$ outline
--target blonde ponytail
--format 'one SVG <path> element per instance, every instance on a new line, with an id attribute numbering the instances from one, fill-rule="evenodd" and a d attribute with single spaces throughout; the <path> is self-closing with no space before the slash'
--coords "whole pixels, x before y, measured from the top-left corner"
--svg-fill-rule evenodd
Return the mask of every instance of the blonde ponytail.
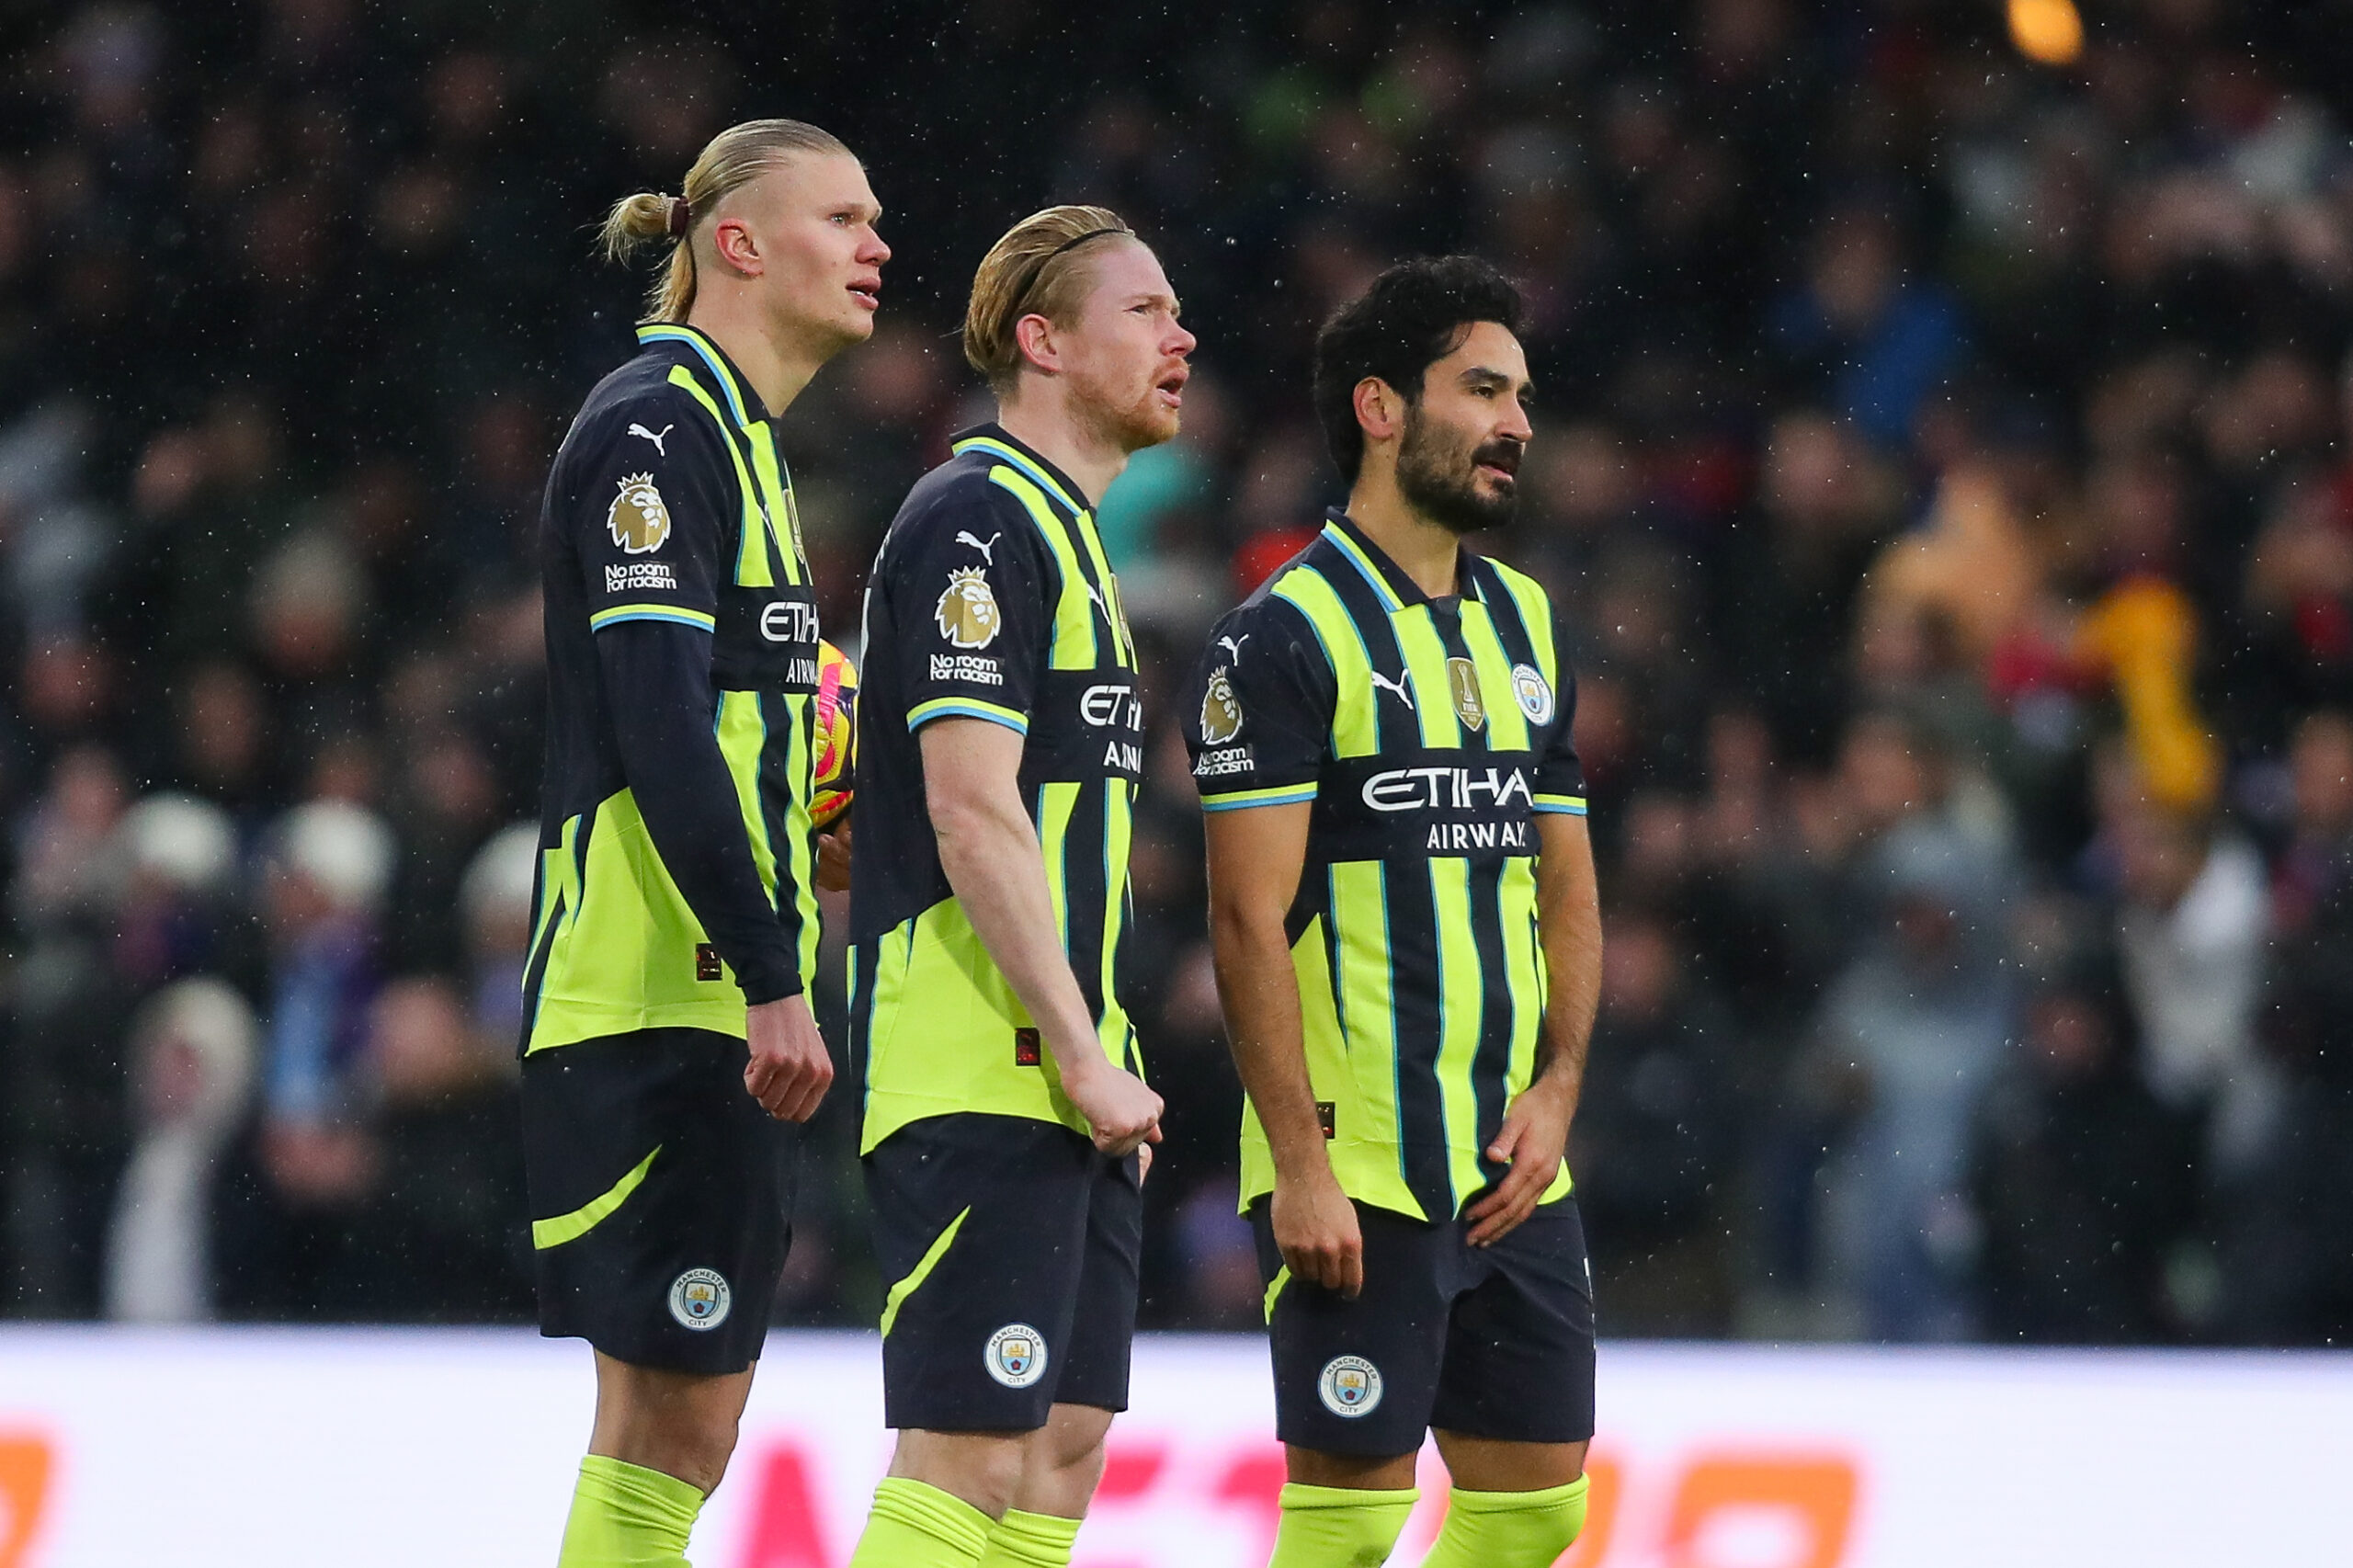
<path id="1" fill-rule="evenodd" d="M 818 127 L 792 119 L 772 119 L 744 122 L 721 132 L 708 143 L 684 178 L 682 197 L 643 191 L 623 198 L 610 208 L 600 231 L 599 247 L 607 259 L 627 266 L 655 245 L 666 246 L 665 257 L 648 296 L 644 322 L 684 323 L 695 301 L 697 282 L 693 237 L 718 205 L 729 195 L 796 153 L 849 154 L 840 140 Z"/>

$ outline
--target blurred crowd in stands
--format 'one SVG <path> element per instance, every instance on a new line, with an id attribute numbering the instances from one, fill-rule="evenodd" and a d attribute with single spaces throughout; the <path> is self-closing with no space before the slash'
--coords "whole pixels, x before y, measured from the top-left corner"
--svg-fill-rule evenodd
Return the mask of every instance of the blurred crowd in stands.
<path id="1" fill-rule="evenodd" d="M 753 113 L 817 119 L 867 157 L 893 250 L 877 336 L 831 369 L 783 421 L 829 630 L 852 647 L 864 567 L 904 489 L 984 407 L 951 337 L 973 263 L 1006 222 L 1052 199 L 1108 202 L 1156 240 L 1201 339 L 1181 440 L 1141 457 L 1099 508 L 1161 699 L 1135 858 L 1139 1017 L 1170 1111 L 1147 1267 L 1148 1324 L 1247 1328 L 1260 1297 L 1232 1172 L 1236 1111 L 1204 941 L 1198 818 L 1168 700 L 1208 622 L 1302 543 L 1336 487 L 1306 405 L 1308 346 L 1322 316 L 1403 254 L 1475 248 L 1525 281 L 1541 401 L 1518 523 L 1487 546 L 1539 574 L 1573 607 L 1579 722 L 1608 912 L 1605 999 L 1573 1151 L 1608 1335 L 2341 1345 L 2353 1320 L 2353 4 L 2126 0 L 2092 6 L 2082 59 L 2046 69 L 2012 51 L 1996 5 L 1849 0 L 1392 7 L 1349 0 L 1087 14 L 1045 0 L 741 8 L 545 0 L 268 0 L 222 7 L 0 4 L 0 805 L 6 910 L 0 1035 L 0 1312 L 39 1318 L 507 1321 L 530 1310 L 512 1069 L 540 756 L 539 486 L 570 410 L 623 357 L 641 283 L 591 261 L 590 227 L 618 195 L 675 187 L 709 133 Z M 846 1095 L 813 1137 L 784 1320 L 870 1323 L 881 1297 L 864 1246 Z"/>

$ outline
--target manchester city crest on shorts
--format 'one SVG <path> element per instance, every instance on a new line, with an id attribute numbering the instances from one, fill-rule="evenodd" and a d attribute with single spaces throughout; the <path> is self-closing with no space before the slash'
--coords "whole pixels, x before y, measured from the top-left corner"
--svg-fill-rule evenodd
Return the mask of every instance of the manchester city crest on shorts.
<path id="1" fill-rule="evenodd" d="M 1381 1374 L 1372 1363 L 1358 1356 L 1340 1356 L 1325 1364 L 1318 1379 L 1318 1392 L 1324 1405 L 1336 1415 L 1352 1419 L 1367 1415 L 1380 1403 L 1383 1390 Z"/>
<path id="2" fill-rule="evenodd" d="M 1022 1390 L 1035 1384 L 1045 1373 L 1048 1358 L 1047 1346 L 1039 1332 L 1026 1324 L 1015 1323 L 1002 1327 L 989 1337 L 984 1351 L 984 1365 L 990 1376 L 1005 1387 Z"/>
<path id="3" fill-rule="evenodd" d="M 728 1317 L 732 1304 L 732 1290 L 722 1274 L 709 1268 L 694 1268 L 682 1273 L 673 1281 L 668 1293 L 668 1308 L 675 1320 L 687 1329 L 700 1332 L 717 1328 Z"/>
<path id="4" fill-rule="evenodd" d="M 1514 665 L 1510 672 L 1514 696 L 1523 714 L 1531 724 L 1541 725 L 1551 721 L 1553 710 L 1553 698 L 1552 688 L 1542 674 L 1532 665 L 1524 663 Z"/>
<path id="5" fill-rule="evenodd" d="M 630 554 L 649 553 L 658 550 L 669 538 L 673 528 L 670 516 L 650 472 L 623 477 L 620 482 L 620 489 L 608 510 L 608 529 L 614 545 Z"/>
<path id="6" fill-rule="evenodd" d="M 977 650 L 987 647 L 1001 631 L 1001 613 L 983 567 L 964 567 L 951 570 L 947 586 L 935 608 L 935 619 L 941 636 L 958 649 Z"/>

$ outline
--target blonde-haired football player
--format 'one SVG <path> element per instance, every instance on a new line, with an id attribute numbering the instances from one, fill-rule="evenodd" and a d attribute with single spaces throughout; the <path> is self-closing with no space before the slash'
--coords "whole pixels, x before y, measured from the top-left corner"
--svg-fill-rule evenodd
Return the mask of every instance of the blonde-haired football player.
<path id="1" fill-rule="evenodd" d="M 541 527 L 550 718 L 534 935 L 527 968 L 522 1109 L 543 1333 L 587 1338 L 596 1351 L 597 1413 L 561 1548 L 563 1568 L 681 1563 L 693 1519 L 729 1460 L 789 1240 L 798 1130 L 825 1093 L 833 1070 L 806 999 L 818 944 L 811 762 L 820 653 L 816 608 L 773 423 L 828 359 L 870 335 L 886 249 L 864 168 L 834 136 L 799 121 L 768 119 L 723 131 L 687 172 L 683 196 L 633 195 L 613 207 L 604 238 L 617 258 L 652 245 L 665 255 L 637 355 L 592 391 L 550 473 Z"/>
<path id="2" fill-rule="evenodd" d="M 901 1437 L 853 1563 L 858 1568 L 1048 1567 L 1066 1562 L 1102 1467 L 1105 1433 L 1126 1401 L 1142 1232 L 1142 1144 L 1157 1138 L 1161 1098 L 1145 1085 L 1118 975 L 1126 926 L 1129 836 L 1143 746 L 1136 653 L 1091 510 L 1133 452 L 1176 435 L 1192 338 L 1154 252 L 1109 210 L 1072 205 L 1035 213 L 1005 234 L 979 267 L 965 327 L 966 356 L 997 392 L 1000 419 L 959 437 L 950 460 L 918 483 L 891 527 L 870 583 L 861 706 L 860 845 L 853 869 L 852 1056 L 864 1065 L 863 1156 L 886 1297 L 882 1318 L 887 1420 Z"/>

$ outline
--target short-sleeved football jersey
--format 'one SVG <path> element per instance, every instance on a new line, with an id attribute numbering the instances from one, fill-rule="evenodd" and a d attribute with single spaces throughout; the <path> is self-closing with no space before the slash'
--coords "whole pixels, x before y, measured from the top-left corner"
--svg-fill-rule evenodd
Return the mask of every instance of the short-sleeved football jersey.
<path id="1" fill-rule="evenodd" d="M 1215 626 L 1183 714 L 1204 811 L 1313 802 L 1305 867 L 1287 923 L 1302 1004 L 1309 1070 L 1337 1178 L 1354 1199 L 1427 1220 L 1450 1219 L 1505 1171 L 1483 1155 L 1508 1105 L 1535 1074 L 1547 981 L 1537 933 L 1537 814 L 1586 812 L 1581 772 L 1571 739 L 1574 690 L 1548 595 L 1531 578 L 1466 550 L 1459 560 L 1460 597 L 1434 601 L 1336 510 L 1314 541 Z M 1245 1108 L 1242 1194 L 1245 1203 L 1273 1189 L 1273 1165 L 1256 1113 Z M 1569 1189 L 1565 1167 L 1551 1197 Z"/>
<path id="2" fill-rule="evenodd" d="M 1135 1035 L 1119 994 L 1120 951 L 1129 921 L 1128 857 L 1143 738 L 1133 643 L 1086 500 L 1068 478 L 997 426 L 987 425 L 957 438 L 951 460 L 918 482 L 891 526 L 868 585 L 858 723 L 860 782 L 852 902 L 852 1053 L 862 1066 L 865 1150 L 917 1119 L 964 1111 L 1022 1116 L 1086 1129 L 1061 1090 L 1052 1057 L 966 918 L 943 870 L 926 806 L 919 733 L 925 723 L 951 715 L 999 723 L 1025 737 L 1017 782 L 1042 846 L 1047 878 L 1068 955 L 1110 1061 L 1141 1072 Z"/>
<path id="3" fill-rule="evenodd" d="M 525 977 L 528 1051 L 641 1029 L 695 1027 L 744 1037 L 746 1000 L 656 851 L 624 774 L 595 638 L 611 626 L 650 619 L 709 632 L 717 738 L 735 786 L 744 831 L 804 987 L 813 975 L 818 938 L 810 801 L 819 628 L 790 483 L 759 398 L 706 335 L 682 324 L 641 328 L 641 352 L 594 389 L 562 446 L 549 478 L 541 525 L 550 719 L 534 935 Z"/>

